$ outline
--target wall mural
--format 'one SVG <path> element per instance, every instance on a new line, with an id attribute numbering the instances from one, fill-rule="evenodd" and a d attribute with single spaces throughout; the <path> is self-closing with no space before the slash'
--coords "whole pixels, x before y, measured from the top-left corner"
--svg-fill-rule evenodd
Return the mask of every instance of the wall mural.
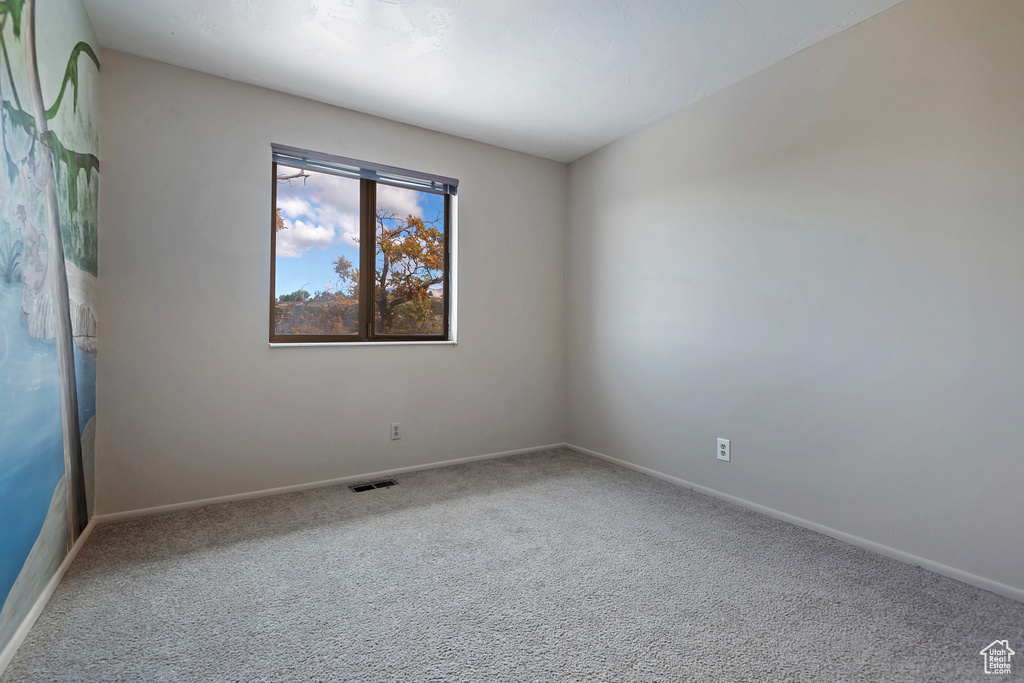
<path id="1" fill-rule="evenodd" d="M 0 155 L 0 605 L 0 650 L 4 648 L 56 571 L 87 522 L 92 508 L 93 437 L 95 427 L 97 216 L 99 172 L 98 133 L 99 64 L 92 27 L 80 0 L 0 0 L 0 122 L 3 128 Z"/>

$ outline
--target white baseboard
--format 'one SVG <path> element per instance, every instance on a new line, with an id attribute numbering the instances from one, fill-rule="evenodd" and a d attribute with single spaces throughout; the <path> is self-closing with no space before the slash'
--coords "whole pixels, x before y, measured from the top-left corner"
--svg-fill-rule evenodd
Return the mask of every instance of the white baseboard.
<path id="1" fill-rule="evenodd" d="M 65 574 L 89 536 L 97 523 L 91 519 L 54 574 L 6 646 L 0 654 L 0 677 L 2 675 L 37 620 Z"/>
<path id="2" fill-rule="evenodd" d="M 274 488 L 152 507 L 111 513 L 94 515 L 93 520 L 97 525 L 129 518 L 156 515 L 187 509 L 203 507 L 216 504 L 252 499 L 319 488 L 385 478 L 407 473 L 451 466 L 459 464 L 504 457 L 563 447 L 568 447 L 564 442 L 474 456 L 356 475 L 295 485 Z"/>
<path id="3" fill-rule="evenodd" d="M 1019 601 L 1024 603 L 1024 589 L 1008 585 L 860 537 L 743 499 L 595 451 L 571 444 L 566 444 L 567 448 L 668 482 L 686 488 L 720 499 L 753 511 L 818 532 L 842 541 L 897 560 L 920 567 L 976 587 Z"/>

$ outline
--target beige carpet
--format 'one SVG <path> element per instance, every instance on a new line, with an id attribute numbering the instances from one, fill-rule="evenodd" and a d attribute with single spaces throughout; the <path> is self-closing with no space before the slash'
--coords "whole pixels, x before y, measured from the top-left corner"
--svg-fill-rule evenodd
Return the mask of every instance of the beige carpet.
<path id="1" fill-rule="evenodd" d="M 1012 681 L 1024 670 L 1024 605 L 785 523 L 563 449 L 404 475 L 396 487 L 360 493 L 336 487 L 98 526 L 1 681 L 691 681 L 988 681 L 979 651 L 995 639 L 1007 639 L 1019 653 Z"/>

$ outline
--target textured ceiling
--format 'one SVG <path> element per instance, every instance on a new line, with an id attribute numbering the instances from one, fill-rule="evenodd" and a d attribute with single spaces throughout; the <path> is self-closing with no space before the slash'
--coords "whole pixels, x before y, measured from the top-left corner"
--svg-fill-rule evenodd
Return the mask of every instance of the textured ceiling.
<path id="1" fill-rule="evenodd" d="M 388 0 L 84 0 L 102 46 L 391 119 L 565 162 L 573 160 L 896 4 L 895 0 Z"/>

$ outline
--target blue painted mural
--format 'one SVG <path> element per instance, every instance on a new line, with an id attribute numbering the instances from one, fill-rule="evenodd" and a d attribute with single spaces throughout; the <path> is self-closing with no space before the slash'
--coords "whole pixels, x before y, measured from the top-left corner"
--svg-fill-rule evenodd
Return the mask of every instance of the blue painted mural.
<path id="1" fill-rule="evenodd" d="M 92 27 L 80 0 L 5 0 L 0 3 L 0 261 L 0 651 L 5 647 L 56 571 L 91 515 L 93 446 L 95 419 L 97 232 L 99 167 L 98 125 L 99 63 Z"/>

